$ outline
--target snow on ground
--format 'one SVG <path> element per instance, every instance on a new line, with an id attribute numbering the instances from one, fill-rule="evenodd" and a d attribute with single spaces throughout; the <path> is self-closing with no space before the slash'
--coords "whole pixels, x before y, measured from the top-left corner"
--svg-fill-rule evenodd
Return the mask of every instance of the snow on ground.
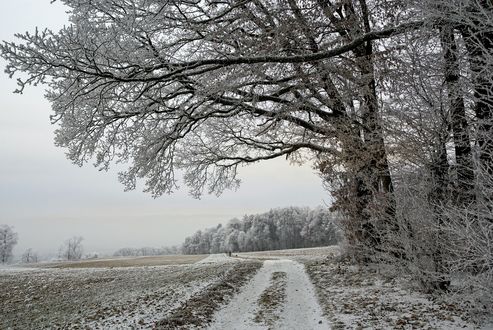
<path id="1" fill-rule="evenodd" d="M 272 329 L 281 329 L 285 330 L 292 329 L 329 329 L 328 323 L 322 315 L 322 311 L 316 299 L 314 289 L 302 265 L 294 261 L 285 259 L 283 260 L 266 260 L 263 266 L 255 276 L 230 303 L 216 313 L 214 320 L 208 329 L 264 329 L 271 328 L 264 324 L 255 322 L 255 317 L 258 313 L 259 306 L 258 301 L 264 291 L 270 286 L 273 273 L 286 273 L 286 296 L 284 304 L 280 305 L 281 310 L 279 314 L 278 320 L 272 327 Z"/>
<path id="2" fill-rule="evenodd" d="M 1 269 L 0 274 L 0 309 L 2 315 L 0 319 L 0 329 L 30 329 L 85 328 L 98 329 L 130 328 L 139 329 L 152 328 L 153 324 L 164 317 L 180 304 L 213 283 L 221 280 L 223 274 L 233 268 L 236 262 L 215 262 L 217 263 L 145 267 L 64 269 L 32 269 L 28 271 L 21 269 Z"/>
<path id="3" fill-rule="evenodd" d="M 151 266 L 178 265 L 181 264 L 192 264 L 207 257 L 207 255 L 161 255 L 159 256 L 133 256 L 117 257 L 94 259 L 89 259 L 74 261 L 59 261 L 35 264 L 39 267 L 44 268 L 95 268 L 118 267 L 128 267 Z"/>
<path id="4" fill-rule="evenodd" d="M 258 323 L 271 327 L 279 320 L 282 309 L 286 299 L 287 276 L 286 272 L 273 272 L 271 278 L 271 282 L 269 287 L 265 289 L 257 301 L 258 305 L 254 320 Z"/>
<path id="5" fill-rule="evenodd" d="M 304 248 L 296 249 L 276 250 L 268 251 L 246 252 L 236 253 L 233 255 L 241 258 L 256 259 L 289 259 L 299 261 L 315 260 L 319 260 L 328 257 L 334 257 L 340 254 L 340 250 L 338 246 L 328 246 L 326 247 Z"/>
<path id="6" fill-rule="evenodd" d="M 222 254 L 212 254 L 205 258 L 197 262 L 199 264 L 203 263 L 205 264 L 216 263 L 227 262 L 236 261 L 236 259 L 233 259 L 229 257 L 225 254 L 224 253 Z"/>
<path id="7" fill-rule="evenodd" d="M 484 327 L 475 324 L 467 318 L 465 312 L 461 310 L 457 304 L 448 304 L 433 297 L 411 289 L 403 279 L 397 279 L 385 278 L 369 268 L 358 267 L 348 263 L 331 259 L 307 263 L 307 271 L 316 287 L 320 301 L 325 313 L 332 325 L 332 329 L 445 329 L 449 330 L 458 329 L 492 329 L 488 326 Z"/>
<path id="8" fill-rule="evenodd" d="M 262 266 L 262 262 L 256 261 L 248 261 L 244 260 L 243 262 L 234 262 L 234 268 L 221 275 L 221 280 L 209 286 L 202 292 L 194 296 L 172 312 L 167 317 L 156 324 L 156 329 L 170 330 L 171 329 L 176 330 L 181 329 L 185 330 L 196 329 L 204 329 L 212 320 L 213 314 L 222 306 L 231 300 L 231 298 L 241 290 L 245 284 L 249 282 L 252 278 Z"/>
<path id="9" fill-rule="evenodd" d="M 159 329 L 203 329 L 205 324 L 210 324 L 209 329 L 283 329 L 356 329 L 493 329 L 493 325 L 479 325 L 472 323 L 458 303 L 417 292 L 405 280 L 387 278 L 370 268 L 357 267 L 333 257 L 340 253 L 337 247 L 241 253 L 232 259 L 223 254 L 212 255 L 192 265 L 147 266 L 122 268 L 0 268 L 0 329 L 73 329 L 77 328 L 106 329 L 147 329 L 155 326 Z M 261 259 L 265 265 L 255 273 L 261 264 L 253 259 Z"/>

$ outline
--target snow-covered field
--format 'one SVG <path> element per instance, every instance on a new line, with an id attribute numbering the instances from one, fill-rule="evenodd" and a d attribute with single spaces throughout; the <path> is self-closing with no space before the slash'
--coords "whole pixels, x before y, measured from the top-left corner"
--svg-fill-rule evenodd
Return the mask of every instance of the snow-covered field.
<path id="1" fill-rule="evenodd" d="M 150 266 L 177 265 L 184 264 L 193 264 L 209 256 L 206 255 L 164 255 L 160 256 L 151 256 L 129 257 L 118 257 L 99 259 L 92 259 L 68 262 L 58 262 L 40 263 L 38 267 L 47 268 L 94 268 L 117 267 L 127 267 Z"/>
<path id="2" fill-rule="evenodd" d="M 317 260 L 329 257 L 334 257 L 340 254 L 339 247 L 337 246 L 330 246 L 328 247 L 324 247 L 306 248 L 298 249 L 276 250 L 269 251 L 249 252 L 235 254 L 235 256 L 242 258 L 265 259 L 281 259 L 302 260 L 300 261 L 309 260 Z"/>
<path id="3" fill-rule="evenodd" d="M 155 322 L 164 318 L 171 311 L 197 293 L 206 290 L 208 286 L 220 280 L 225 273 L 234 269 L 236 262 L 229 261 L 225 258 L 219 258 L 215 263 L 199 263 L 187 265 L 179 265 L 114 268 L 75 268 L 25 269 L 5 268 L 0 270 L 0 329 L 86 328 L 151 328 Z"/>
<path id="4" fill-rule="evenodd" d="M 76 268 L 0 268 L 0 329 L 87 329 L 205 329 L 362 329 L 488 329 L 488 325 L 475 325 L 467 317 L 458 304 L 450 304 L 410 289 L 406 282 L 388 279 L 370 269 L 360 268 L 338 260 L 339 249 L 334 247 L 234 254 L 232 259 L 223 254 L 196 258 L 195 263 L 157 266 L 143 266 L 141 259 L 138 267 L 116 267 Z"/>

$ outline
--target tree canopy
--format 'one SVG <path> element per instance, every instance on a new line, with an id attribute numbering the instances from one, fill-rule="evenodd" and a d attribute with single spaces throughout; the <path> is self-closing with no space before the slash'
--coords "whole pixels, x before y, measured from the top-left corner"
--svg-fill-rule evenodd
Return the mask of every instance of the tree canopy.
<path id="1" fill-rule="evenodd" d="M 19 78 L 19 93 L 29 84 L 45 83 L 48 87 L 47 98 L 52 102 L 54 113 L 51 119 L 58 124 L 56 144 L 68 149 L 68 157 L 79 165 L 93 158 L 98 166 L 106 169 L 112 161 L 130 162 L 130 168 L 119 177 L 128 189 L 135 188 L 136 178 L 145 178 L 147 190 L 156 196 L 176 188 L 176 169 L 185 170 L 185 179 L 193 194 L 199 196 L 205 189 L 213 194 L 237 185 L 236 173 L 238 165 L 283 156 L 296 160 L 327 152 L 340 153 L 341 122 L 350 126 L 366 125 L 360 117 L 368 97 L 358 92 L 358 85 L 370 83 L 368 63 L 350 64 L 365 56 L 371 41 L 417 29 L 423 25 L 422 21 L 405 20 L 396 24 L 390 20 L 388 8 L 373 8 L 379 18 L 370 29 L 370 14 L 364 1 L 335 5 L 321 1 L 298 1 L 286 0 L 275 2 L 249 1 L 129 1 L 125 0 L 83 1 L 65 1 L 70 10 L 70 25 L 57 32 L 42 30 L 17 36 L 22 43 L 4 43 L 0 50 L 9 63 L 6 71 L 11 77 L 25 71 L 28 77 Z M 305 149 L 312 153 L 298 153 Z"/>

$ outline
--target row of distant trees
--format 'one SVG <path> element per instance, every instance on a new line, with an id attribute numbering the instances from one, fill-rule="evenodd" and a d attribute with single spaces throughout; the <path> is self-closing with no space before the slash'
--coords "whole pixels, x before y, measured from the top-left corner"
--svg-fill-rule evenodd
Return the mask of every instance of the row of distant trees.
<path id="1" fill-rule="evenodd" d="M 176 245 L 171 247 L 162 247 L 158 248 L 150 247 L 132 248 L 126 247 L 128 248 L 122 248 L 116 251 L 113 255 L 116 256 L 144 256 L 163 255 L 179 254 L 180 250 Z"/>
<path id="2" fill-rule="evenodd" d="M 13 250 L 18 241 L 18 233 L 14 231 L 13 227 L 6 225 L 0 225 L 0 263 L 4 264 L 13 261 Z M 83 258 L 88 258 L 97 257 L 97 255 L 88 255 L 84 256 L 83 237 L 79 236 L 73 236 L 63 242 L 58 251 L 58 257 L 63 260 L 73 261 L 74 260 L 79 260 Z M 179 247 L 174 246 L 172 247 L 167 247 L 155 248 L 151 247 L 133 248 L 121 248 L 114 253 L 114 256 L 141 256 L 164 255 L 176 254 L 180 253 Z M 35 263 L 39 261 L 39 256 L 37 252 L 31 248 L 29 248 L 21 255 L 21 263 Z"/>
<path id="3" fill-rule="evenodd" d="M 18 233 L 14 231 L 13 227 L 6 225 L 0 225 L 0 263 L 4 264 L 12 261 L 13 257 L 13 250 L 18 241 Z M 74 236 L 74 237 L 67 239 L 61 246 L 59 250 L 59 258 L 66 260 L 78 260 L 82 258 L 83 254 L 83 248 L 82 244 L 83 238 L 80 236 Z M 31 248 L 29 248 L 21 255 L 21 262 L 26 263 L 35 263 L 39 261 L 39 254 Z"/>
<path id="4" fill-rule="evenodd" d="M 274 209 L 262 214 L 250 215 L 245 215 L 242 220 L 232 219 L 224 227 L 220 224 L 215 227 L 197 231 L 191 236 L 186 238 L 182 248 L 182 254 L 204 254 L 231 251 L 237 252 L 271 250 L 322 246 L 335 244 L 339 242 L 341 235 L 336 223 L 338 213 L 332 213 L 326 208 L 321 207 L 314 209 L 295 207 Z"/>
<path id="5" fill-rule="evenodd" d="M 0 263 L 3 264 L 11 262 L 13 258 L 13 250 L 15 246 L 18 242 L 18 233 L 14 231 L 13 227 L 6 225 L 0 225 Z M 29 263 L 38 262 L 38 255 L 32 248 L 28 248 L 21 257 L 21 261 L 25 263 Z"/>

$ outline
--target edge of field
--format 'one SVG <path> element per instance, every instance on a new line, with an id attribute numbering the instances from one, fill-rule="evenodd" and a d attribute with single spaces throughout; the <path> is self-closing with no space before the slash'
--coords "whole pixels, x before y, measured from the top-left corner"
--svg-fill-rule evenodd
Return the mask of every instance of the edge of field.
<path id="1" fill-rule="evenodd" d="M 100 268 L 123 267 L 161 266 L 165 265 L 169 265 L 192 264 L 200 261 L 206 258 L 209 255 L 163 255 L 159 256 L 126 257 L 120 257 L 100 259 L 94 259 L 75 261 L 41 263 L 34 265 L 30 265 L 30 267 L 43 268 Z"/>

